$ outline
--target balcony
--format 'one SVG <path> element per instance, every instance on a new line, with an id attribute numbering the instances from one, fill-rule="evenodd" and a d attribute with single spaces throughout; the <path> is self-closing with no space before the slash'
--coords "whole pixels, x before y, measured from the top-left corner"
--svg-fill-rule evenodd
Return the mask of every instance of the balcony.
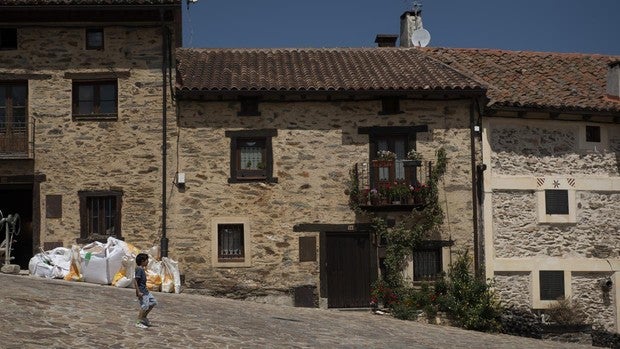
<path id="1" fill-rule="evenodd" d="M 426 184 L 430 176 L 433 163 L 410 160 L 374 160 L 369 163 L 356 163 L 352 171 L 352 179 L 353 187 L 350 193 L 350 200 L 352 204 L 366 211 L 410 211 L 416 208 L 420 209 L 424 207 L 427 188 Z"/>
<path id="2" fill-rule="evenodd" d="M 7 122 L 0 119 L 0 159 L 32 159 L 34 155 L 34 121 L 27 122 Z"/>

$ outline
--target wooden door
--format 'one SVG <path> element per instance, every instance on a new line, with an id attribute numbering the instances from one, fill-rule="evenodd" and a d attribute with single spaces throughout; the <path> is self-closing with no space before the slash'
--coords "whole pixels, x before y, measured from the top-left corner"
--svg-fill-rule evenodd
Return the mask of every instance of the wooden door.
<path id="1" fill-rule="evenodd" d="M 327 286 L 328 307 L 333 308 L 346 308 L 369 307 L 371 279 L 371 248 L 370 237 L 368 233 L 326 233 L 326 264 L 325 268 L 327 276 L 326 280 Z"/>

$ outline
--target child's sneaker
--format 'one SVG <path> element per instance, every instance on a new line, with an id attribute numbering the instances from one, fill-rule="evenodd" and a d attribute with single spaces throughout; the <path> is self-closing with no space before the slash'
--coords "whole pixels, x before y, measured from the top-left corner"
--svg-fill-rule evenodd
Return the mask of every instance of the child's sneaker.
<path id="1" fill-rule="evenodd" d="M 145 329 L 149 327 L 147 326 L 141 322 L 139 321 L 135 323 L 135 326 L 139 328 Z"/>
<path id="2" fill-rule="evenodd" d="M 151 325 L 150 321 L 146 318 L 145 317 L 142 321 L 142 324 L 146 325 L 148 327 L 152 326 Z"/>

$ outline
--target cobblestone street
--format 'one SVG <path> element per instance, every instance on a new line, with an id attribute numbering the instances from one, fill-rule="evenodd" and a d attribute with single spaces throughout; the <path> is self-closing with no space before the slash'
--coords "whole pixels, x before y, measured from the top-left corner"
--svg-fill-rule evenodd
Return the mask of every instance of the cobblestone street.
<path id="1" fill-rule="evenodd" d="M 504 335 L 494 335 L 446 327 L 409 322 L 363 312 L 313 309 L 277 306 L 188 294 L 173 294 L 155 293 L 160 305 L 154 309 L 150 317 L 154 326 L 145 330 L 134 327 L 137 306 L 134 290 L 24 276 L 0 274 L 0 321 L 1 325 L 0 342 L 2 348 L 237 348 L 510 348 L 585 348 L 585 346 L 543 341 Z"/>

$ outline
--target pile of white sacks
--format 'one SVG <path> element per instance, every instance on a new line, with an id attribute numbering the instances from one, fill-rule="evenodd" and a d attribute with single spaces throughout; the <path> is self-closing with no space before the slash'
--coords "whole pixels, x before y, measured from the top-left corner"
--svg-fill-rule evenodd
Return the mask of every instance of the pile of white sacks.
<path id="1" fill-rule="evenodd" d="M 158 291 L 178 294 L 181 290 L 178 262 L 166 257 L 158 259 L 158 248 L 154 247 L 147 251 L 140 251 L 133 246 L 110 236 L 106 243 L 95 242 L 81 247 L 74 245 L 71 249 L 60 247 L 39 253 L 32 258 L 29 263 L 29 271 L 31 275 L 49 278 L 56 278 L 71 281 L 78 281 L 120 287 L 132 287 L 136 265 L 134 257 L 141 252 L 149 254 L 149 263 L 147 267 L 147 287 L 152 291 Z"/>

